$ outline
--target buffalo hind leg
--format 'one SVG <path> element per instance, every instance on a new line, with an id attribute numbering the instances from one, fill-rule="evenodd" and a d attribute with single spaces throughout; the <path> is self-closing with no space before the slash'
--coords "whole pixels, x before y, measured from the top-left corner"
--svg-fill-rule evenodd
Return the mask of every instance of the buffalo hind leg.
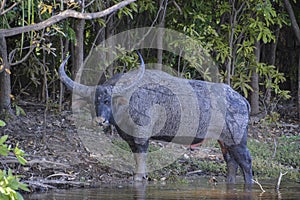
<path id="1" fill-rule="evenodd" d="M 245 184 L 252 184 L 252 161 L 249 150 L 248 149 L 246 145 L 246 143 L 242 143 L 238 145 L 232 145 L 234 146 L 227 147 L 230 156 L 235 159 L 236 163 L 237 162 L 241 169 L 242 173 L 244 177 Z"/>
<path id="2" fill-rule="evenodd" d="M 229 154 L 229 152 L 222 141 L 218 140 L 219 145 L 220 145 L 223 156 L 226 163 L 227 172 L 226 177 L 226 182 L 229 183 L 235 183 L 236 181 L 236 176 L 238 168 L 238 164 L 234 158 Z"/>

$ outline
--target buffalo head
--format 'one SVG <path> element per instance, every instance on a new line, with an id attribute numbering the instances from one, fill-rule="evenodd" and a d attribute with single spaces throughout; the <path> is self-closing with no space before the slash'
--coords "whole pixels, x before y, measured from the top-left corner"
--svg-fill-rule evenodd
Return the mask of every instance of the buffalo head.
<path id="1" fill-rule="evenodd" d="M 113 91 L 125 91 L 129 89 L 138 83 L 142 78 L 144 74 L 145 70 L 145 65 L 142 57 L 139 52 L 137 52 L 141 62 L 141 66 L 137 78 L 134 80 L 129 82 L 127 85 L 117 86 L 116 85 L 119 80 L 124 74 L 117 74 L 107 81 L 101 85 L 91 86 L 87 86 L 76 82 L 71 79 L 66 73 L 64 69 L 66 64 L 69 57 L 64 60 L 60 66 L 59 71 L 59 75 L 61 80 L 66 86 L 70 90 L 75 94 L 85 98 L 89 101 L 94 103 L 96 115 L 96 121 L 100 124 L 98 125 L 103 125 L 114 124 L 114 121 L 112 111 L 112 99 Z"/>

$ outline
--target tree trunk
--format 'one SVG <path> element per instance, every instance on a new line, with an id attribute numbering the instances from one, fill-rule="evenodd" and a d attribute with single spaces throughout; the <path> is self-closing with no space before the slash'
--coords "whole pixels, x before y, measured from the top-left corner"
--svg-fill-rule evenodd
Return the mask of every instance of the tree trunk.
<path id="1" fill-rule="evenodd" d="M 279 30 L 278 28 L 275 32 L 275 34 L 276 40 L 273 42 L 269 44 L 266 44 L 264 50 L 264 57 L 266 58 L 261 58 L 262 62 L 264 62 L 270 65 L 276 66 L 275 65 L 276 57 L 276 53 L 278 41 L 279 35 Z M 272 88 L 268 87 L 266 89 L 265 98 L 264 102 L 265 100 L 266 105 L 270 105 L 272 95 L 271 93 L 271 89 Z M 267 78 L 271 79 L 271 77 L 269 77 Z"/>
<path id="2" fill-rule="evenodd" d="M 290 0 L 284 0 L 285 6 L 289 14 L 291 21 L 294 32 L 299 44 L 300 44 L 300 29 L 295 17 L 293 9 L 289 1 Z M 300 120 L 300 52 L 299 54 L 298 71 L 298 103 L 298 116 Z"/>
<path id="3" fill-rule="evenodd" d="M 117 20 L 113 15 L 110 20 L 107 22 L 105 31 L 105 35 L 106 39 L 107 39 L 115 35 L 116 29 L 116 24 L 115 24 Z M 113 61 L 114 55 L 114 53 L 117 53 L 116 45 L 115 41 L 111 40 L 107 40 L 105 45 L 107 46 L 105 47 L 109 47 L 110 51 L 107 51 L 106 56 L 107 61 Z M 108 72 L 111 78 L 113 76 L 114 72 L 113 73 L 113 68 L 109 67 L 111 68 L 108 68 Z M 127 70 L 129 69 L 124 69 Z"/>
<path id="4" fill-rule="evenodd" d="M 300 53 L 299 51 L 299 55 L 298 68 L 298 117 L 300 120 Z"/>
<path id="5" fill-rule="evenodd" d="M 84 36 L 85 20 L 81 19 L 82 20 L 75 20 L 75 27 L 74 27 L 76 35 L 76 39 L 74 47 L 74 54 L 73 56 L 74 60 L 74 64 L 72 68 L 72 75 L 75 77 L 79 69 L 83 63 L 84 59 Z"/>
<path id="6" fill-rule="evenodd" d="M 251 115 L 257 115 L 259 112 L 259 77 L 257 73 L 256 72 L 256 68 L 254 68 L 252 72 L 251 82 L 251 86 L 253 90 L 250 97 L 251 109 Z M 260 52 L 261 48 L 260 45 L 260 41 L 257 41 L 255 45 L 256 47 L 255 54 L 256 56 L 256 58 L 257 64 L 260 60 Z"/>
<path id="7" fill-rule="evenodd" d="M 9 63 L 7 59 L 7 51 L 6 38 L 4 37 L 0 37 L 0 49 L 3 65 L 3 69 L 2 73 L 0 70 L 0 113 L 3 111 L 11 111 L 11 101 L 10 97 L 11 93 L 11 86 L 10 71 L 10 67 Z"/>
<path id="8" fill-rule="evenodd" d="M 161 70 L 162 70 L 162 66 L 163 52 L 163 45 L 164 29 L 163 29 L 165 26 L 165 15 L 167 7 L 167 0 L 159 0 L 159 16 L 158 27 L 160 28 L 158 33 L 157 40 L 157 64 L 156 69 Z"/>

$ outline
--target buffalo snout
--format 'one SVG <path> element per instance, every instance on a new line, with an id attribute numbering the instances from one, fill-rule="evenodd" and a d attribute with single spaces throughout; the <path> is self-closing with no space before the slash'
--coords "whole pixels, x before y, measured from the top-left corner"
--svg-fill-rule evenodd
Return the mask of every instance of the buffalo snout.
<path id="1" fill-rule="evenodd" d="M 105 127 L 109 125 L 110 124 L 108 120 L 103 117 L 96 117 L 95 121 L 97 122 L 99 126 L 104 126 Z"/>

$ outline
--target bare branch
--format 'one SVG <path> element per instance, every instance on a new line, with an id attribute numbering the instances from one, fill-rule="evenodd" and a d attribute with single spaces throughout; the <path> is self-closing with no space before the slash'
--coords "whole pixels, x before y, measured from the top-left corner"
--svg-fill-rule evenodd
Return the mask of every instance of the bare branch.
<path id="1" fill-rule="evenodd" d="M 5 10 L 4 9 L 6 1 L 3 1 L 0 8 L 0 16 L 3 15 L 12 9 L 17 5 L 19 4 L 19 2 L 15 2 L 15 3 Z"/>
<path id="2" fill-rule="evenodd" d="M 4 0 L 1 2 L 0 11 L 0 16 L 3 11 L 6 3 L 6 0 Z"/>
<path id="3" fill-rule="evenodd" d="M 95 0 L 93 0 L 90 2 L 86 5 L 85 4 L 85 8 L 89 7 L 90 5 L 94 3 Z"/>
<path id="4" fill-rule="evenodd" d="M 273 139 L 274 139 L 274 151 L 272 157 L 273 158 L 275 158 L 277 150 L 277 144 L 275 136 Z"/>
<path id="5" fill-rule="evenodd" d="M 181 16 L 183 14 L 182 10 L 178 4 L 177 5 L 176 1 L 171 2 L 173 3 L 180 13 Z"/>
<path id="6" fill-rule="evenodd" d="M 278 181 L 276 187 L 276 191 L 279 191 L 280 186 L 281 182 L 282 176 L 286 175 L 288 172 L 282 173 L 281 171 L 280 174 L 278 178 Z"/>
<path id="7" fill-rule="evenodd" d="M 54 185 L 58 186 L 59 185 L 65 185 L 78 186 L 76 187 L 83 186 L 90 186 L 90 183 L 86 182 L 73 181 L 57 180 L 45 180 L 39 179 L 41 180 L 31 181 L 24 181 L 24 183 L 26 183 L 30 185 L 31 186 L 35 186 L 45 188 L 49 188 L 53 189 L 58 188 L 52 185 Z"/>
<path id="8" fill-rule="evenodd" d="M 12 62 L 16 51 L 18 50 L 16 49 L 12 50 L 9 54 L 9 64 L 10 66 L 14 66 L 19 64 L 25 61 L 26 59 L 27 61 L 27 59 L 33 51 L 37 45 L 35 43 L 33 46 L 32 44 L 29 48 L 29 50 L 25 56 L 20 60 L 13 63 L 14 62 Z M 24 47 L 23 49 L 25 49 Z"/>
<path id="9" fill-rule="evenodd" d="M 102 11 L 93 13 L 83 13 L 72 10 L 66 10 L 46 20 L 39 23 L 33 24 L 27 26 L 8 29 L 0 29 L 0 34 L 4 37 L 13 36 L 18 34 L 35 30 L 40 30 L 56 23 L 70 17 L 72 18 L 83 19 L 89 20 L 103 17 L 112 13 L 122 8 L 135 1 L 137 0 L 125 0 L 117 4 Z"/>
<path id="10" fill-rule="evenodd" d="M 259 185 L 260 188 L 262 192 L 266 192 L 265 191 L 260 183 L 256 180 L 252 179 L 252 181 L 258 185 Z"/>

